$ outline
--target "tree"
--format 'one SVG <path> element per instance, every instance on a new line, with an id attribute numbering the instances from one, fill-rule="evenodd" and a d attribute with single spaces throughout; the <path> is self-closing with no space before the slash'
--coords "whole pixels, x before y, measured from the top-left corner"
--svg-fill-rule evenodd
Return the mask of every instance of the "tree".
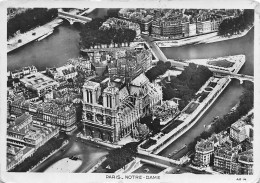
<path id="1" fill-rule="evenodd" d="M 218 35 L 225 36 L 229 36 L 234 34 L 238 34 L 239 33 L 253 24 L 254 20 L 254 10 L 249 9 L 245 9 L 243 13 L 244 14 L 241 14 L 237 17 L 224 19 L 220 24 L 219 27 L 218 31 Z"/>
<path id="2" fill-rule="evenodd" d="M 36 26 L 42 25 L 48 22 L 54 18 L 57 17 L 58 13 L 57 9 L 36 8 L 35 8 L 33 9 L 29 9 L 22 13 L 18 14 L 9 20 L 7 24 L 8 33 L 7 34 L 7 38 L 14 36 L 14 34 L 18 31 L 20 31 L 22 33 L 26 32 L 33 28 L 38 27 Z"/>
<path id="3" fill-rule="evenodd" d="M 155 134 L 159 132 L 160 132 L 160 127 L 161 129 L 160 123 L 160 119 L 156 118 L 155 118 L 152 123 L 152 130 Z"/>
<path id="4" fill-rule="evenodd" d="M 139 143 L 137 142 L 131 142 L 127 144 L 120 148 L 115 149 L 111 150 L 107 156 L 107 158 L 103 164 L 102 165 L 103 168 L 105 168 L 109 166 L 111 168 L 107 171 L 110 173 L 114 172 L 119 169 L 126 165 L 128 163 L 133 160 L 133 157 L 135 157 L 137 153 L 137 147 Z"/>

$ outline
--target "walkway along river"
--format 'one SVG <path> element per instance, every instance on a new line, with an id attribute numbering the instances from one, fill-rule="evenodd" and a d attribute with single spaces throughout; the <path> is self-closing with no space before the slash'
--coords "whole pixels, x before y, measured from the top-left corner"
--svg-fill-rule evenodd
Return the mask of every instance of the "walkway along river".
<path id="1" fill-rule="evenodd" d="M 52 35 L 41 41 L 31 43 L 8 54 L 8 70 L 18 69 L 24 66 L 35 65 L 39 70 L 43 70 L 47 67 L 60 66 L 66 63 L 69 58 L 74 58 L 80 56 L 79 45 L 79 36 L 80 26 L 79 24 L 71 25 L 65 21 L 62 25 L 57 28 Z M 253 54 L 253 50 L 254 29 L 251 29 L 247 35 L 241 38 L 221 42 L 195 45 L 189 45 L 180 47 L 168 48 L 162 48 L 162 50 L 165 54 L 167 58 L 177 59 L 202 58 L 214 57 L 241 54 L 246 54 L 246 62 L 240 73 L 249 75 L 253 75 L 253 67 L 254 63 Z M 237 102 L 243 91 L 243 89 L 238 80 L 233 80 L 219 98 L 205 114 L 198 123 L 194 125 L 191 129 L 173 143 L 160 154 L 166 157 L 170 153 L 181 148 L 183 144 L 187 144 L 200 134 L 204 129 L 204 125 L 208 125 L 215 116 L 221 116 L 229 112 L 229 111 Z M 104 16 L 106 13 L 106 9 L 97 9 L 90 14 L 91 18 Z M 95 153 L 100 148 L 92 146 L 90 152 Z M 180 152 L 186 151 L 184 150 Z"/>

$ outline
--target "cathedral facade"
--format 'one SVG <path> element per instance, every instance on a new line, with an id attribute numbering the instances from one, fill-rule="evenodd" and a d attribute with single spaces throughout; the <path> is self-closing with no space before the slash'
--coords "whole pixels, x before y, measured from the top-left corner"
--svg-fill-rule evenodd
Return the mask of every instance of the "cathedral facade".
<path id="1" fill-rule="evenodd" d="M 139 123 L 139 119 L 143 116 L 151 112 L 152 107 L 162 101 L 162 87 L 158 84 L 149 82 L 148 78 L 143 73 L 128 83 L 121 84 L 115 81 L 108 80 L 107 83 L 99 83 L 87 80 L 83 87 L 83 113 L 82 120 L 83 122 L 85 135 L 94 138 L 104 140 L 102 141 L 116 142 L 132 133 Z"/>

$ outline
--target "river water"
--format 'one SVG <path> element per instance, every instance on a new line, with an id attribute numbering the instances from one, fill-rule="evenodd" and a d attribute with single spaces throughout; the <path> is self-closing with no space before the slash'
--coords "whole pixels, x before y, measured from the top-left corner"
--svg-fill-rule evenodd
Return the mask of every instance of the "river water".
<path id="1" fill-rule="evenodd" d="M 253 42 L 254 38 L 254 29 L 251 29 L 246 36 L 241 38 L 235 39 L 219 42 L 206 44 L 188 45 L 180 47 L 162 48 L 163 53 L 165 54 L 167 58 L 176 59 L 188 59 L 205 58 L 225 56 L 240 54 L 244 54 L 246 57 L 246 61 L 244 65 L 240 71 L 240 73 L 250 75 L 254 75 L 254 46 Z M 239 98 L 243 92 L 243 88 L 240 84 L 238 80 L 232 80 L 228 86 L 211 107 L 192 128 L 170 145 L 159 154 L 163 156 L 167 156 L 176 150 L 181 149 L 184 144 L 189 144 L 196 137 L 206 129 L 208 125 L 212 122 L 213 118 L 217 116 L 222 116 L 228 113 L 233 106 L 239 101 Z M 184 149 L 177 154 L 176 158 L 179 157 L 187 152 L 187 149 Z"/>
<path id="2" fill-rule="evenodd" d="M 63 24 L 55 28 L 53 34 L 46 38 L 38 42 L 39 41 L 32 42 L 20 48 L 9 53 L 7 58 L 8 62 L 7 70 L 10 71 L 26 66 L 33 65 L 39 70 L 44 70 L 48 67 L 58 67 L 63 65 L 71 58 L 75 58 L 80 56 L 80 50 L 79 43 L 80 37 L 79 33 L 82 25 L 78 23 L 74 23 L 74 25 L 70 25 L 68 21 L 64 20 Z M 88 15 L 88 17 L 93 18 L 98 17 L 103 18 L 107 13 L 107 9 L 97 9 Z"/>
<path id="3" fill-rule="evenodd" d="M 188 59 L 194 59 L 198 58 L 199 59 L 217 57 L 227 56 L 231 55 L 244 54 L 246 57 L 246 62 L 240 72 L 241 73 L 248 75 L 254 75 L 254 43 L 253 45 L 254 37 L 254 28 L 252 28 L 247 34 L 246 36 L 240 38 L 227 40 L 225 41 L 218 42 L 206 44 L 188 45 L 179 47 L 175 47 L 167 48 L 168 47 L 161 48 L 162 52 L 166 55 L 166 57 L 170 59 L 174 59 L 178 60 L 179 59 L 183 60 Z"/>
<path id="4" fill-rule="evenodd" d="M 70 25 L 65 20 L 64 23 L 55 29 L 54 34 L 39 42 L 34 42 L 20 48 L 8 54 L 8 70 L 18 69 L 24 66 L 35 65 L 40 70 L 45 70 L 46 67 L 61 66 L 66 63 L 68 59 L 80 56 L 79 45 L 79 34 L 81 26 L 80 24 Z M 165 54 L 167 58 L 178 59 L 188 59 L 203 58 L 224 56 L 240 54 L 246 54 L 246 62 L 240 73 L 249 75 L 253 75 L 254 67 L 253 49 L 254 29 L 251 29 L 247 35 L 241 38 L 221 42 L 195 45 L 189 45 L 180 47 L 166 48 L 162 48 L 162 50 Z M 181 148 L 183 144 L 187 144 L 190 142 L 204 130 L 205 130 L 204 125 L 208 125 L 215 116 L 221 116 L 229 112 L 232 107 L 238 102 L 239 98 L 243 91 L 242 87 L 237 80 L 233 80 L 230 84 L 220 96 L 204 116 L 200 120 L 200 121 L 181 137 L 174 142 L 160 154 L 165 156 L 177 149 Z M 92 18 L 97 17 L 102 17 L 106 15 L 106 9 L 97 9 L 88 16 Z M 96 149 L 91 147 L 88 153 L 95 154 Z"/>

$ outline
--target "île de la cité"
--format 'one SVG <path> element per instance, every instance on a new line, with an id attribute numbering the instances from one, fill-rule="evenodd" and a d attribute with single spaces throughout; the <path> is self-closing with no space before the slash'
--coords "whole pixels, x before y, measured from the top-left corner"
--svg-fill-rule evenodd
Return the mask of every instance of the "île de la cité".
<path id="1" fill-rule="evenodd" d="M 254 116 L 254 9 L 140 9 L 64 8 L 57 9 L 37 8 L 8 8 L 7 33 L 7 100 L 6 171 L 11 172 L 121 173 L 160 174 L 214 174 L 253 175 Z"/>

